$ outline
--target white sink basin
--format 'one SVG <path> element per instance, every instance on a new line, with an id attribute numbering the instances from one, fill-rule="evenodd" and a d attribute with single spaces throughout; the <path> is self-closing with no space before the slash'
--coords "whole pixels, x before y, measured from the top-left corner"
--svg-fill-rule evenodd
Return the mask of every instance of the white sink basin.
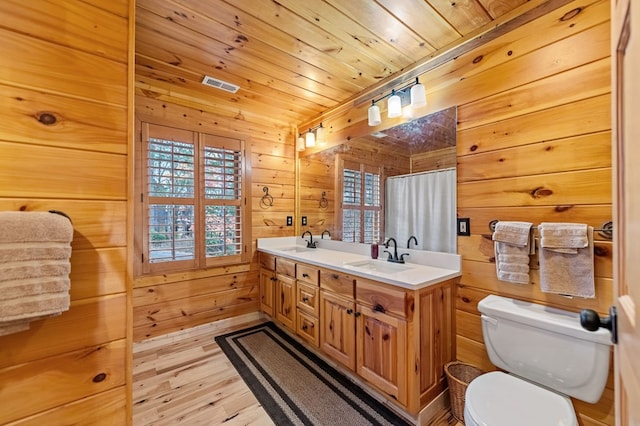
<path id="1" fill-rule="evenodd" d="M 381 273 L 392 274 L 409 270 L 414 268 L 407 264 L 394 263 L 382 260 L 375 260 L 371 259 L 371 260 L 358 261 L 354 262 L 347 262 L 343 264 L 348 267 L 364 271 L 364 272 Z"/>
<path id="2" fill-rule="evenodd" d="M 290 253 L 300 253 L 313 252 L 318 249 L 309 248 L 302 246 L 292 246 L 288 247 L 278 248 L 277 250 Z"/>

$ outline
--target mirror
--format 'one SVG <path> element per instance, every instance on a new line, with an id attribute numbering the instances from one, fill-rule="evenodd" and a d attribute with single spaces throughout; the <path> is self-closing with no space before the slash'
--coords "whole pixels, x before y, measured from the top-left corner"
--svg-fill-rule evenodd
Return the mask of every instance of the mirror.
<path id="1" fill-rule="evenodd" d="M 342 187 L 344 186 L 342 172 L 344 164 L 362 163 L 370 171 L 379 167 L 382 190 L 387 193 L 385 181 L 392 177 L 419 175 L 449 169 L 455 170 L 456 160 L 456 133 L 457 111 L 456 106 L 380 131 L 373 130 L 372 134 L 347 141 L 340 145 L 306 155 L 300 153 L 299 164 L 299 216 L 306 217 L 306 226 L 302 225 L 302 231 L 308 230 L 317 235 L 328 229 L 332 238 L 347 241 L 354 241 L 351 235 L 343 235 Z M 391 236 L 396 238 L 399 247 L 407 247 L 408 236 L 396 235 L 405 223 L 406 219 L 398 220 L 399 214 L 389 203 L 401 210 L 414 209 L 418 221 L 433 229 L 427 229 L 427 235 L 438 235 L 438 239 L 454 240 L 453 247 L 430 247 L 418 237 L 418 244 L 411 243 L 411 248 L 456 253 L 455 240 L 455 171 L 454 182 L 447 191 L 446 197 L 453 200 L 453 210 L 447 214 L 447 225 L 437 226 L 438 230 L 427 224 L 433 215 L 414 205 L 414 199 L 384 201 L 389 200 L 388 195 L 380 200 L 384 214 L 380 219 L 379 242 Z"/>

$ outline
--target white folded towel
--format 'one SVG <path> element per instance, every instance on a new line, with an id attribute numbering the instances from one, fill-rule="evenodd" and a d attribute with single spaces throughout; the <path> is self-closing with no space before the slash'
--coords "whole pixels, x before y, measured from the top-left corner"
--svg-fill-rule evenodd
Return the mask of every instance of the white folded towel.
<path id="1" fill-rule="evenodd" d="M 495 229 L 493 234 L 496 269 L 498 280 L 522 284 L 530 283 L 529 274 L 529 256 L 533 247 L 532 234 L 531 232 L 533 223 L 527 222 L 500 221 L 496 223 Z"/>
<path id="2" fill-rule="evenodd" d="M 539 257 L 540 269 L 540 285 L 543 292 L 588 298 L 595 298 L 595 290 L 593 242 L 593 227 L 581 224 L 547 223 L 541 223 L 538 228 L 541 236 Z M 583 246 L 582 238 L 586 238 L 587 244 Z M 585 237 L 581 235 L 584 229 Z M 565 243 L 561 242 L 564 237 Z"/>

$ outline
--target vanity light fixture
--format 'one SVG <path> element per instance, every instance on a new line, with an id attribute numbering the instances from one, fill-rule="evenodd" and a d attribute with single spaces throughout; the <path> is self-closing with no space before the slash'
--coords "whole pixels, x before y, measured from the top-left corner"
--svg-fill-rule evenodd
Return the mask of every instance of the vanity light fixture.
<path id="1" fill-rule="evenodd" d="M 305 140 L 304 147 L 309 148 L 315 147 L 316 143 L 321 146 L 326 143 L 326 138 L 325 134 L 326 130 L 323 126 L 321 121 L 320 125 L 310 128 L 305 135 Z"/>
<path id="2" fill-rule="evenodd" d="M 296 147 L 297 151 L 304 151 L 305 149 L 305 138 L 301 135 L 303 134 L 299 133 L 299 136 L 296 141 Z"/>
<path id="3" fill-rule="evenodd" d="M 380 108 L 376 103 L 388 97 L 387 110 L 388 118 L 394 118 L 402 116 L 402 107 L 410 102 L 412 108 L 418 108 L 427 105 L 425 87 L 419 82 L 419 78 L 416 76 L 415 81 L 397 90 L 393 89 L 390 93 L 381 97 L 381 98 L 372 100 L 372 104 L 368 110 L 368 126 L 375 126 L 381 124 Z"/>

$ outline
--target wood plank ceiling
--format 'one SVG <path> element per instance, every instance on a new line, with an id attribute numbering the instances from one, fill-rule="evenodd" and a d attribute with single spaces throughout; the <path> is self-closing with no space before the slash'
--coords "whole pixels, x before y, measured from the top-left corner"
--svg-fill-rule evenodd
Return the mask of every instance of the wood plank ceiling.
<path id="1" fill-rule="evenodd" d="M 138 93 L 229 117 L 261 122 L 268 115 L 275 125 L 296 126 L 376 85 L 391 79 L 410 67 L 487 29 L 503 15 L 514 15 L 526 0 L 226 0 L 136 0 L 136 88 Z M 230 93 L 201 84 L 205 75 L 240 86 L 238 93 Z"/>

